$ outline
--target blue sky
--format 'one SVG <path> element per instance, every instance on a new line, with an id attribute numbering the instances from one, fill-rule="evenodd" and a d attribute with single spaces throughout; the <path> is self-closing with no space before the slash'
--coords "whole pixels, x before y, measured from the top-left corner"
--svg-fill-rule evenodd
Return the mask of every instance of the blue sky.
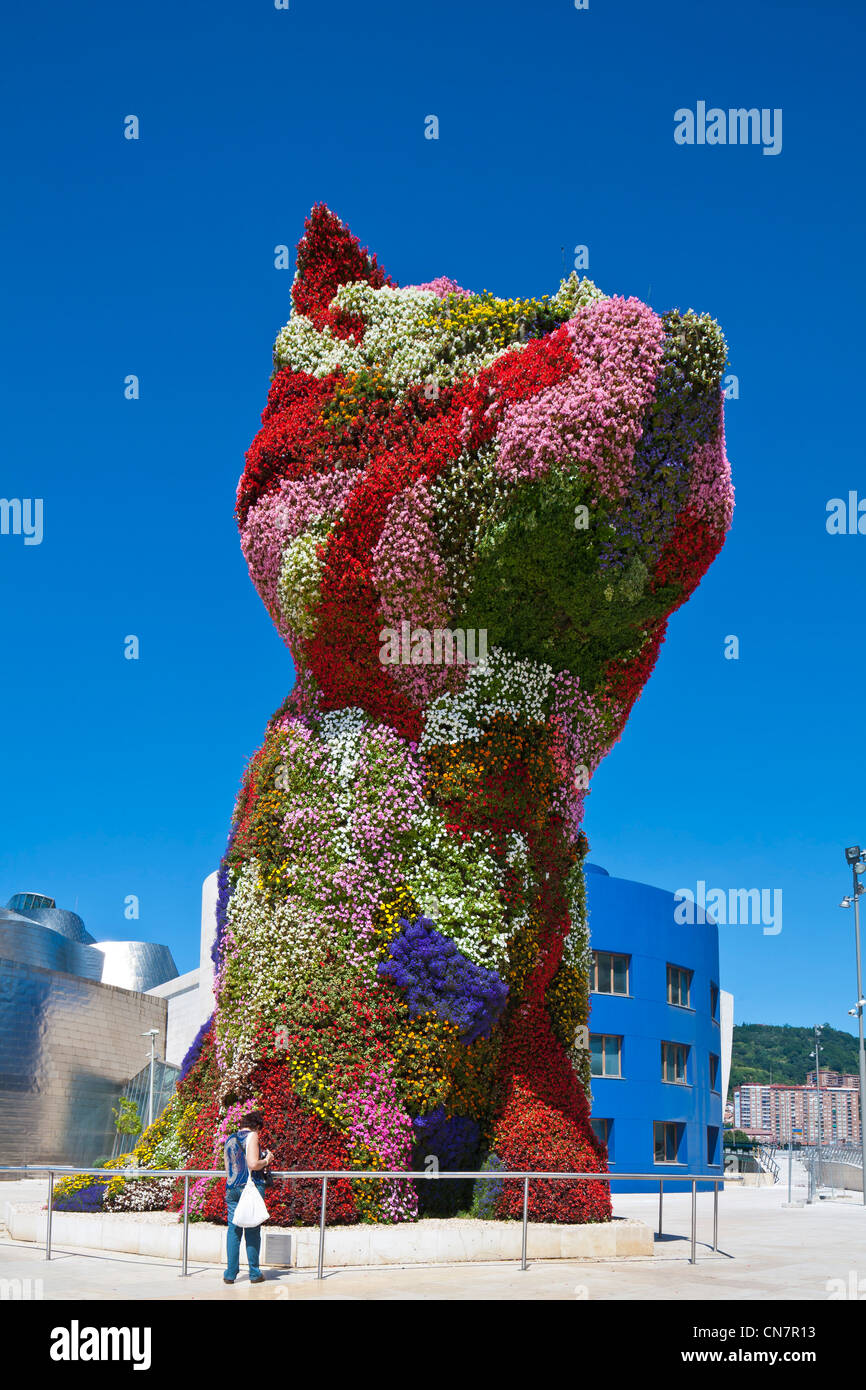
<path id="1" fill-rule="evenodd" d="M 242 767 L 294 679 L 290 662 L 245 571 L 233 519 L 234 489 L 266 395 L 273 337 L 288 316 L 291 273 L 274 269 L 274 246 L 296 244 L 311 204 L 326 200 L 402 284 L 444 275 L 507 295 L 553 292 L 578 243 L 589 246 L 589 275 L 605 290 L 710 312 L 723 324 L 740 390 L 726 417 L 738 508 L 726 549 L 691 602 L 673 618 L 660 662 L 620 742 L 596 776 L 586 820 L 593 858 L 613 873 L 662 885 L 782 889 L 783 931 L 770 937 L 757 925 L 721 929 L 722 983 L 736 994 L 735 1020 L 850 1025 L 855 989 L 851 915 L 836 906 L 849 885 L 842 846 L 865 836 L 863 733 L 865 536 L 826 534 L 827 500 L 866 488 L 860 429 L 863 362 L 862 13 L 858 4 L 595 0 L 582 12 L 569 0 L 351 4 L 346 0 L 292 0 L 287 12 L 267 0 L 188 0 L 184 3 L 22 7 L 5 21 L 4 432 L 0 496 L 44 499 L 43 544 L 0 535 L 0 631 L 4 788 L 0 818 L 0 902 L 22 888 L 43 891 L 79 910 L 96 936 L 168 941 L 182 971 L 197 963 L 200 881 L 220 861 Z M 783 152 L 765 157 L 760 147 L 675 145 L 674 110 L 697 104 L 783 109 Z M 124 377 L 140 376 L 141 399 L 124 400 Z M 122 138 L 126 115 L 140 117 L 140 140 Z M 126 635 L 139 636 L 140 661 L 123 659 Z M 440 140 L 424 140 L 424 117 L 439 116 Z M 740 638 L 739 661 L 723 659 L 727 635 Z M 140 920 L 124 920 L 124 899 L 140 898 Z"/>

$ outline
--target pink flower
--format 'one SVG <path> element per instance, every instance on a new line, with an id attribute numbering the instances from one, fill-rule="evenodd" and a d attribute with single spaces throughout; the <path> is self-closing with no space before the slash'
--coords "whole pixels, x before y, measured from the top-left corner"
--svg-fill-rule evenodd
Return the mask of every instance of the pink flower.
<path id="1" fill-rule="evenodd" d="M 581 370 L 560 383 L 508 408 L 500 437 L 499 470 L 515 479 L 541 477 L 556 463 L 595 476 L 602 494 L 612 498 L 625 497 L 632 474 L 635 448 L 641 436 L 643 415 L 654 397 L 655 384 L 662 357 L 664 329 L 661 319 L 648 307 L 635 298 L 614 297 L 586 305 L 566 326 Z"/>
<path id="2" fill-rule="evenodd" d="M 434 292 L 440 299 L 449 294 L 453 294 L 462 297 L 471 297 L 471 292 L 462 288 L 453 280 L 447 277 L 438 277 L 431 281 L 418 285 L 408 286 L 407 288 Z"/>

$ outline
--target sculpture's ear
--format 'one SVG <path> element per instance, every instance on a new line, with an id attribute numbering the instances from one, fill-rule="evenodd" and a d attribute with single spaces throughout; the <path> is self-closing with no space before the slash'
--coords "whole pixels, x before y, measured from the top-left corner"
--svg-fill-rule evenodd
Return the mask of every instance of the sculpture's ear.
<path id="1" fill-rule="evenodd" d="M 292 290 L 294 307 L 297 312 L 309 317 L 317 328 L 321 328 L 328 318 L 328 307 L 339 286 L 348 282 L 365 281 L 375 288 L 393 284 L 376 260 L 342 222 L 323 203 L 314 206 L 305 223 L 304 234 L 298 246 L 296 276 Z"/>

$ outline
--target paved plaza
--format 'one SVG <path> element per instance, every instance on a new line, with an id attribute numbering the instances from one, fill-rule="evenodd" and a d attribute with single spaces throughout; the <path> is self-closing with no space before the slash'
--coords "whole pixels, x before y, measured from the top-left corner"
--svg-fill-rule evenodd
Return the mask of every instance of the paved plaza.
<path id="1" fill-rule="evenodd" d="M 266 1283 L 252 1287 L 243 1270 L 236 1286 L 224 1287 L 219 1267 L 192 1265 L 189 1277 L 180 1278 L 177 1264 L 140 1256 L 94 1251 L 76 1251 L 61 1244 L 48 1264 L 41 1247 L 11 1240 L 6 1229 L 0 1230 L 0 1279 L 30 1280 L 33 1293 L 47 1300 L 177 1299 L 263 1301 L 301 1299 L 585 1300 L 600 1299 L 796 1300 L 825 1301 L 844 1290 L 846 1298 L 862 1279 L 866 1295 L 866 1211 L 859 1195 L 839 1196 L 788 1210 L 786 1183 L 770 1188 L 751 1189 L 728 1185 L 719 1200 L 719 1252 L 712 1252 L 712 1195 L 698 1194 L 698 1265 L 689 1265 L 690 1194 L 665 1193 L 663 1238 L 655 1240 L 655 1257 L 607 1261 L 532 1262 L 532 1227 L 529 1231 L 529 1269 L 521 1272 L 519 1264 L 329 1270 L 321 1283 L 312 1271 L 266 1271 Z M 627 1195 L 614 1197 L 615 1214 L 641 1219 L 655 1227 L 659 1200 L 656 1195 Z M 45 1192 L 45 1182 L 2 1184 L 0 1199 L 33 1201 Z M 795 1201 L 805 1198 L 804 1188 L 794 1187 Z M 515 1225 L 515 1250 L 519 1253 L 519 1227 Z"/>

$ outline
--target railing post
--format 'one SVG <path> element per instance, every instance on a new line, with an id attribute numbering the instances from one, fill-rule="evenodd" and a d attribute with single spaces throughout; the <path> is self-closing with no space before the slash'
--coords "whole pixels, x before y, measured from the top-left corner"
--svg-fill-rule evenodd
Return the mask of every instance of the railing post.
<path id="1" fill-rule="evenodd" d="M 719 1184 L 717 1180 L 714 1184 L 714 1212 L 713 1235 L 713 1251 L 718 1252 L 718 1210 Z"/>
<path id="2" fill-rule="evenodd" d="M 188 1277 L 188 1249 L 189 1227 L 189 1176 L 187 1173 L 184 1177 L 183 1233 L 182 1244 L 182 1268 L 181 1277 Z"/>
<path id="3" fill-rule="evenodd" d="M 317 1277 L 320 1281 L 323 1277 L 323 1265 L 324 1249 L 326 1214 L 327 1190 L 328 1179 L 326 1175 L 322 1180 L 322 1190 L 320 1220 L 320 1237 L 318 1255 L 318 1264 Z"/>
<path id="4" fill-rule="evenodd" d="M 661 1239 L 663 1231 L 662 1229 L 663 1225 L 663 1179 L 660 1179 L 659 1196 L 658 1235 Z"/>
<path id="5" fill-rule="evenodd" d="M 49 1187 L 47 1213 L 46 1252 L 45 1258 L 47 1262 L 51 1260 L 52 1223 L 53 1211 L 53 1171 L 49 1169 Z"/>
<path id="6" fill-rule="evenodd" d="M 524 1272 L 527 1268 L 527 1242 L 528 1218 L 529 1178 L 525 1176 L 524 1183 L 522 1223 L 522 1249 L 521 1268 Z"/>
<path id="7" fill-rule="evenodd" d="M 691 1220 L 691 1255 L 690 1262 L 692 1265 L 696 1264 L 696 1219 L 697 1197 L 697 1183 L 693 1179 L 692 1185 Z"/>

